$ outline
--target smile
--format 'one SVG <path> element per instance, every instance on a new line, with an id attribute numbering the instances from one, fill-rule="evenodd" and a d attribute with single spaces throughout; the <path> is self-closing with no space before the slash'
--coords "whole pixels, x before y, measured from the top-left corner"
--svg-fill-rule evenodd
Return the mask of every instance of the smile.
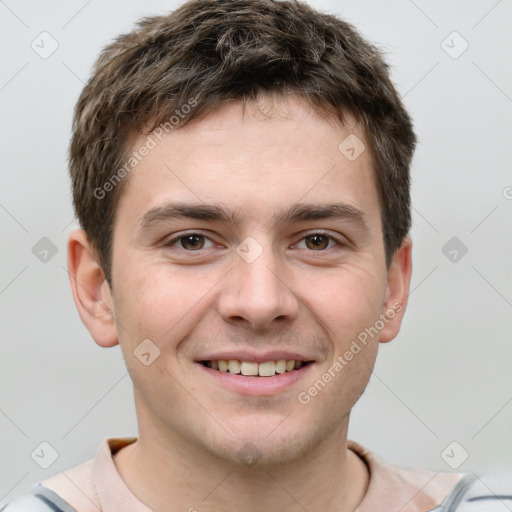
<path id="1" fill-rule="evenodd" d="M 223 360 L 201 361 L 201 364 L 211 369 L 238 375 L 249 376 L 270 377 L 299 369 L 309 363 L 298 360 L 285 360 L 267 361 L 259 363 L 252 361 L 242 361 L 232 359 L 228 360 Z"/>

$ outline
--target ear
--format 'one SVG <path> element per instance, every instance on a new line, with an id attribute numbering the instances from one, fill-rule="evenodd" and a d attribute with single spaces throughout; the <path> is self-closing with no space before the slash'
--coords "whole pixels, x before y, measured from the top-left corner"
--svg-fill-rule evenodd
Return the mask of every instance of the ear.
<path id="1" fill-rule="evenodd" d="M 381 317 L 385 324 L 380 333 L 379 341 L 383 343 L 387 343 L 396 337 L 399 331 L 406 308 L 409 293 L 412 270 L 412 240 L 407 236 L 400 247 L 395 253 L 388 272 L 386 294 Z"/>
<path id="2" fill-rule="evenodd" d="M 83 230 L 75 230 L 69 235 L 68 244 L 68 270 L 74 301 L 81 319 L 98 345 L 102 347 L 111 347 L 118 344 L 117 333 L 115 323 L 113 302 L 110 287 L 97 260 L 95 251 L 86 234 Z"/>

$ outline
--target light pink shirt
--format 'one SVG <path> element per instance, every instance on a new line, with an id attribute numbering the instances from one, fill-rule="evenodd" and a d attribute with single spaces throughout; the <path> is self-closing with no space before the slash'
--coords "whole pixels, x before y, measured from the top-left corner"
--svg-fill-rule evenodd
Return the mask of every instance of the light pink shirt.
<path id="1" fill-rule="evenodd" d="M 356 512 L 397 512 L 424 512 L 432 510 L 440 504 L 461 477 L 463 473 L 452 473 L 415 469 L 408 469 L 388 464 L 356 442 L 349 440 L 348 447 L 360 457 L 369 469 L 370 479 L 368 491 Z M 153 512 L 145 504 L 138 500 L 121 478 L 114 463 L 113 456 L 119 449 L 134 442 L 137 438 L 112 438 L 103 440 L 98 449 L 95 458 L 42 481 L 41 484 L 53 490 L 79 512 Z"/>

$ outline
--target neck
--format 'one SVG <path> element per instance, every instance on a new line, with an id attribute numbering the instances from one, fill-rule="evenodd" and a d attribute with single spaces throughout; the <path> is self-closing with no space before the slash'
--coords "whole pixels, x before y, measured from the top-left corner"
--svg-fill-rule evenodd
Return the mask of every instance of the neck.
<path id="1" fill-rule="evenodd" d="M 347 423 L 341 431 L 337 430 L 312 452 L 298 461 L 273 466 L 259 467 L 255 466 L 249 467 L 225 461 L 211 455 L 168 432 L 164 434 L 149 428 L 141 428 L 138 440 L 120 451 L 113 457 L 121 477 L 134 495 L 151 509 L 157 511 L 169 509 L 169 504 L 173 503 L 173 509 L 206 512 L 232 510 L 281 512 L 311 510 L 350 512 L 358 507 L 367 489 L 369 479 L 366 465 L 356 454 L 347 449 Z"/>

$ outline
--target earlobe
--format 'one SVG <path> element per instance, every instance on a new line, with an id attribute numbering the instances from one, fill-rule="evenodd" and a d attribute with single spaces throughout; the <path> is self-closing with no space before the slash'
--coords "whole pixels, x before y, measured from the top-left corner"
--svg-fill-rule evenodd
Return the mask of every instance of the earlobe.
<path id="1" fill-rule="evenodd" d="M 400 247 L 395 253 L 392 262 L 388 271 L 388 279 L 386 291 L 386 295 L 382 311 L 382 317 L 385 325 L 381 331 L 379 339 L 381 343 L 387 343 L 396 337 L 399 331 L 406 308 L 409 293 L 412 270 L 412 240 L 407 236 Z"/>
<path id="2" fill-rule="evenodd" d="M 114 307 L 109 285 L 98 262 L 93 248 L 84 230 L 75 230 L 69 235 L 68 244 L 68 270 L 74 301 L 81 319 L 97 344 L 103 347 L 111 347 L 118 344 L 117 334 L 114 316 Z"/>

